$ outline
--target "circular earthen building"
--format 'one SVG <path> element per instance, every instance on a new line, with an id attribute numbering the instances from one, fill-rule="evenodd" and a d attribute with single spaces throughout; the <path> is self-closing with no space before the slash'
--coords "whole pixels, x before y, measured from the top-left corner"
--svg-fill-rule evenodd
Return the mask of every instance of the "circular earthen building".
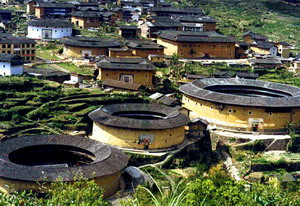
<path id="1" fill-rule="evenodd" d="M 184 94 L 182 102 L 186 108 L 190 110 L 190 118 L 202 118 L 208 121 L 212 125 L 217 127 L 242 131 L 267 132 L 285 132 L 289 123 L 294 122 L 298 124 L 300 121 L 300 88 L 282 84 L 255 80 L 237 79 L 225 79 L 207 78 L 189 83 L 180 87 L 180 91 Z"/>
<path id="2" fill-rule="evenodd" d="M 15 138 L 11 138 L 1 141 L 0 148 L 0 190 L 7 193 L 23 190 L 34 190 L 41 191 L 38 182 L 50 186 L 51 182 L 55 181 L 59 179 L 66 182 L 72 182 L 77 177 L 82 177 L 89 180 L 94 180 L 96 184 L 104 189 L 104 196 L 109 196 L 118 191 L 120 185 L 122 169 L 127 165 L 128 159 L 124 153 L 117 149 L 87 138 L 74 136 L 60 135 L 38 135 L 34 136 L 26 136 Z"/>
<path id="3" fill-rule="evenodd" d="M 122 148 L 139 149 L 148 149 L 152 150 L 159 149 L 166 149 L 183 144 L 185 137 L 185 126 L 189 123 L 189 118 L 185 115 L 181 113 L 176 109 L 158 104 L 144 104 L 132 103 L 130 104 L 116 104 L 105 106 L 90 113 L 89 116 L 93 121 L 93 133 L 91 138 L 110 145 Z"/>

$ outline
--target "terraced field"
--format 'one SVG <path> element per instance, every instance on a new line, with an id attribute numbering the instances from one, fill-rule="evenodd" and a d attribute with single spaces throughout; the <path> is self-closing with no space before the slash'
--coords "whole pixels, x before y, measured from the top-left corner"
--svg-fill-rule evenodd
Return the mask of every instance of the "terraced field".
<path id="1" fill-rule="evenodd" d="M 95 109 L 107 104 L 125 102 L 142 102 L 145 100 L 136 94 L 116 93 L 105 93 L 98 90 L 93 91 L 77 89 L 65 89 L 58 85 L 51 82 L 31 78 L 17 77 L 2 77 L 0 81 L 0 138 L 19 136 L 29 134 L 67 134 L 74 131 L 84 133 L 89 129 L 90 121 L 87 114 Z"/>

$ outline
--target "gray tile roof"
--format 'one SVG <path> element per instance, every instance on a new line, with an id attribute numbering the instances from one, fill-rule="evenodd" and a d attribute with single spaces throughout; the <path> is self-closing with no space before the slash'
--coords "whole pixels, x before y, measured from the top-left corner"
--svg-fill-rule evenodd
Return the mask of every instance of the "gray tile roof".
<path id="1" fill-rule="evenodd" d="M 149 60 L 142 58 L 117 58 L 106 57 L 102 58 L 97 58 L 97 64 L 96 62 L 97 68 L 106 69 L 125 70 L 138 70 L 151 71 L 155 71 L 155 67 L 149 62 Z"/>
<path id="2" fill-rule="evenodd" d="M 254 41 L 252 44 L 251 42 L 251 46 L 254 46 L 260 48 L 266 49 L 270 49 L 270 48 L 275 46 L 274 43 L 266 41 L 261 41 L 258 40 Z"/>
<path id="3" fill-rule="evenodd" d="M 257 40 L 263 40 L 264 41 L 268 39 L 266 36 L 255 33 L 249 30 L 250 31 L 245 32 L 242 36 L 244 37 L 248 35 L 250 35 L 251 38 Z"/>
<path id="4" fill-rule="evenodd" d="M 212 31 L 208 32 L 197 32 L 177 31 L 161 31 L 158 35 L 159 37 L 173 41 L 180 42 L 224 42 L 233 43 L 237 41 L 234 38 L 228 37 L 225 36 Z"/>
<path id="5" fill-rule="evenodd" d="M 0 62 L 6 62 L 11 64 L 11 66 L 23 65 L 24 61 L 23 62 L 23 58 L 18 55 L 12 54 L 0 53 Z"/>
<path id="6" fill-rule="evenodd" d="M 72 27 L 73 25 L 70 21 L 66 20 L 52 19 L 35 19 L 37 20 L 32 20 L 28 22 L 28 25 L 33 26 L 41 26 L 46 27 L 44 26 L 53 27 Z"/>
<path id="7" fill-rule="evenodd" d="M 168 129 L 175 128 L 187 125 L 190 121 L 188 117 L 180 112 L 176 109 L 158 104 L 147 104 L 130 103 L 126 104 L 114 104 L 105 106 L 90 113 L 89 116 L 92 120 L 98 123 L 114 127 L 126 128 L 133 129 L 145 129 L 149 130 L 164 129 Z M 146 119 L 130 118 L 118 116 L 114 114 L 120 112 L 132 112 L 136 113 L 138 112 L 142 113 L 149 112 L 161 114 L 166 117 L 162 119 Z"/>
<path id="8" fill-rule="evenodd" d="M 203 23 L 216 23 L 217 21 L 217 20 L 211 17 L 207 16 L 193 16 L 183 15 L 185 16 L 180 16 L 176 17 L 175 15 L 175 17 L 178 21 L 182 22 L 186 22 Z"/>
<path id="9" fill-rule="evenodd" d="M 132 41 L 127 41 L 126 45 L 130 48 L 139 49 L 164 49 L 165 47 L 154 42 L 146 40 L 130 40 Z"/>
<path id="10" fill-rule="evenodd" d="M 279 60 L 275 58 L 266 58 L 264 59 L 250 59 L 249 61 L 253 64 L 275 64 L 279 65 L 283 63 Z"/>
<path id="11" fill-rule="evenodd" d="M 61 40 L 61 44 L 62 43 L 66 45 L 78 47 L 97 48 L 104 48 L 102 47 L 109 48 L 117 48 L 122 46 L 123 44 L 120 42 L 116 40 L 112 39 L 99 38 L 91 37 L 86 37 L 83 36 L 79 37 L 67 37 Z"/>
<path id="12" fill-rule="evenodd" d="M 77 17 L 92 18 L 99 18 L 103 15 L 98 11 L 77 11 L 73 13 L 72 12 L 72 16 Z"/>
<path id="13" fill-rule="evenodd" d="M 154 12 L 159 12 L 176 13 L 196 13 L 202 15 L 204 14 L 203 10 L 201 8 L 191 7 L 184 8 L 170 7 L 154 7 L 149 9 L 151 10 L 149 11 Z"/>
<path id="14" fill-rule="evenodd" d="M 300 107 L 300 88 L 287 85 L 269 82 L 255 80 L 228 78 L 208 78 L 206 79 L 198 80 L 191 83 L 186 84 L 180 87 L 180 91 L 189 96 L 208 101 L 219 103 L 232 105 L 247 106 L 270 107 L 281 108 L 296 107 Z M 234 86 L 238 87 L 242 90 L 252 89 L 253 91 L 274 93 L 282 94 L 282 97 L 256 97 L 239 95 L 227 93 L 227 94 L 214 91 L 207 89 L 208 87 L 212 87 L 217 86 L 223 87 L 228 86 Z"/>
<path id="15" fill-rule="evenodd" d="M 111 175 L 122 170 L 127 165 L 128 159 L 126 155 L 118 149 L 109 147 L 109 146 L 99 142 L 83 137 L 64 135 L 34 135 L 30 136 L 26 136 L 14 138 L 10 138 L 2 140 L 0 146 L 0 177 L 2 178 L 20 181 L 47 182 L 56 181 L 59 177 L 64 181 L 73 181 L 78 175 L 88 179 L 92 179 L 96 177 L 101 177 Z M 9 158 L 9 154 L 19 149 L 37 145 L 64 145 L 83 149 L 94 155 L 95 159 L 89 164 L 84 165 L 67 167 L 61 166 L 52 167 L 44 165 L 45 166 L 28 166 L 12 163 Z"/>
<path id="16" fill-rule="evenodd" d="M 47 2 L 37 2 L 37 3 L 36 7 L 49 8 L 72 8 L 70 9 L 75 8 L 75 5 L 70 3 L 63 3 Z"/>
<path id="17" fill-rule="evenodd" d="M 36 44 L 36 42 L 34 40 L 22 37 L 17 37 L 11 35 L 11 34 L 3 33 L 5 34 L 0 34 L 0 44 Z"/>

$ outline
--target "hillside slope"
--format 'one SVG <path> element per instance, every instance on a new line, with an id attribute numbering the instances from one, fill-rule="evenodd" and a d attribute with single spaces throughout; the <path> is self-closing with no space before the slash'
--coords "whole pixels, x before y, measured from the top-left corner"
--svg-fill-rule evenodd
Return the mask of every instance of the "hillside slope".
<path id="1" fill-rule="evenodd" d="M 251 30 L 268 36 L 271 40 L 284 41 L 300 47 L 300 7 L 287 4 L 279 0 L 183 0 L 178 6 L 198 5 L 204 9 L 208 15 L 218 18 L 218 28 L 219 32 L 229 35 L 233 35 L 239 37 L 247 30 Z"/>

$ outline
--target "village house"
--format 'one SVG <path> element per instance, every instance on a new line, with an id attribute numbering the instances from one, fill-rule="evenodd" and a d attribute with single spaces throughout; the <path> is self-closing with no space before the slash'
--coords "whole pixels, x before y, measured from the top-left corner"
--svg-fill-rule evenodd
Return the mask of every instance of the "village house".
<path id="1" fill-rule="evenodd" d="M 236 54 L 235 58 L 239 59 L 242 58 L 247 58 L 247 53 L 249 49 L 249 44 L 243 41 L 237 41 L 235 46 L 236 48 Z"/>
<path id="2" fill-rule="evenodd" d="M 143 11 L 143 6 L 140 2 L 130 1 L 123 1 L 121 0 L 119 5 L 123 8 L 127 9 L 125 8 L 133 9 L 131 8 L 139 10 L 141 14 Z"/>
<path id="3" fill-rule="evenodd" d="M 258 54 L 266 55 L 277 56 L 277 48 L 274 43 L 266 41 L 262 41 L 256 40 L 250 44 L 250 50 Z"/>
<path id="4" fill-rule="evenodd" d="M 70 36 L 72 35 L 72 23 L 66 20 L 52 19 L 39 19 L 35 20 L 32 20 L 28 22 L 28 32 L 27 37 L 31 39 L 58 39 Z"/>
<path id="5" fill-rule="evenodd" d="M 246 31 L 248 32 L 245 32 L 242 36 L 245 42 L 250 43 L 254 42 L 255 41 L 266 41 L 268 38 L 266 36 L 255 33 L 251 31 Z"/>
<path id="6" fill-rule="evenodd" d="M 119 35 L 124 38 L 127 39 L 136 39 L 140 37 L 141 33 L 141 29 L 136 26 L 132 26 L 124 25 L 125 26 L 120 26 L 119 29 Z"/>
<path id="7" fill-rule="evenodd" d="M 102 12 L 101 14 L 103 18 L 103 22 L 112 26 L 115 26 L 116 25 L 116 21 L 118 20 L 117 14 L 113 12 L 108 11 L 106 12 Z"/>
<path id="8" fill-rule="evenodd" d="M 30 62 L 35 61 L 36 57 L 35 56 L 35 52 L 36 48 L 35 47 L 36 43 L 34 40 L 26 38 L 20 37 L 16 37 L 6 33 L 2 34 L 0 34 L 0 53 L 12 54 L 16 54 L 22 57 L 25 62 Z"/>
<path id="9" fill-rule="evenodd" d="M 183 16 L 172 17 L 175 19 L 180 22 L 183 26 L 183 30 L 186 31 L 197 31 L 195 32 L 204 31 L 216 31 L 216 23 L 217 23 L 216 19 L 213 18 L 208 16 L 190 16 L 187 15 Z"/>
<path id="10" fill-rule="evenodd" d="M 130 40 L 132 41 L 128 41 L 127 44 L 126 44 L 129 49 L 131 49 L 134 55 L 137 56 L 144 58 L 148 58 L 149 55 L 164 55 L 164 51 L 165 47 L 154 42 L 146 40 Z"/>
<path id="11" fill-rule="evenodd" d="M 94 28 L 100 27 L 101 23 L 102 21 L 103 23 L 103 17 L 99 11 L 74 11 L 76 12 L 72 13 L 72 17 L 71 20 L 73 24 L 81 29 Z"/>
<path id="12" fill-rule="evenodd" d="M 145 21 L 139 22 L 139 26 L 141 29 L 141 33 L 142 37 L 147 38 L 157 38 L 158 33 L 161 31 L 182 31 L 183 29 L 183 25 L 178 21 L 168 18 L 162 17 L 164 18 L 157 18 L 153 17 L 155 18 L 151 18 Z"/>
<path id="13" fill-rule="evenodd" d="M 59 83 L 61 84 L 65 81 L 70 79 L 70 73 L 68 73 L 56 70 L 43 68 L 24 68 L 24 73 L 25 73 L 30 76 L 33 76 L 40 79 L 45 79 L 50 81 L 54 81 Z"/>
<path id="14" fill-rule="evenodd" d="M 70 37 L 62 39 L 61 42 L 64 45 L 63 50 L 63 55 L 69 58 L 91 57 L 99 56 L 100 55 L 104 55 L 108 56 L 109 52 L 109 48 L 118 48 L 122 47 L 122 43 L 118 41 L 112 39 L 108 39 L 91 37 L 86 37 L 82 36 L 80 37 Z"/>
<path id="15" fill-rule="evenodd" d="M 126 45 L 127 46 L 120 49 L 110 49 L 109 57 L 137 57 L 148 58 L 150 54 L 151 55 L 164 55 L 164 47 L 154 42 L 146 40 L 129 40 L 125 43 Z"/>
<path id="16" fill-rule="evenodd" d="M 116 5 L 119 0 L 99 0 L 99 2 L 98 0 L 99 4 L 103 6 Z"/>
<path id="17" fill-rule="evenodd" d="M 22 75 L 23 73 L 23 61 L 22 57 L 19 56 L 14 54 L 10 54 L 0 53 L 0 76 L 5 76 L 18 75 Z"/>
<path id="18" fill-rule="evenodd" d="M 99 71 L 97 79 L 104 81 L 107 79 L 111 79 L 125 82 L 130 83 L 140 84 L 149 87 L 153 86 L 153 79 L 155 72 L 155 68 L 147 59 L 139 58 L 118 58 L 106 57 L 102 57 L 97 60 L 96 67 Z"/>
<path id="19" fill-rule="evenodd" d="M 123 18 L 124 21 L 129 22 L 135 22 L 133 21 L 137 22 L 138 21 L 141 14 L 141 11 L 139 9 L 135 8 L 122 8 Z"/>
<path id="20" fill-rule="evenodd" d="M 149 14 L 152 16 L 166 16 L 170 17 L 174 15 L 182 15 L 197 16 L 201 16 L 205 14 L 201 8 L 193 7 L 178 8 L 174 7 L 154 7 L 149 9 Z"/>
<path id="21" fill-rule="evenodd" d="M 130 49 L 126 46 L 125 46 L 121 48 L 109 48 L 109 55 L 107 56 L 111 57 L 115 57 L 116 58 L 121 57 L 134 58 L 136 57 L 133 53 L 131 49 Z"/>
<path id="22" fill-rule="evenodd" d="M 32 12 L 32 5 L 34 8 L 34 14 L 36 18 L 70 18 L 72 13 L 75 11 L 75 5 L 71 3 L 67 3 L 45 2 L 33 1 L 35 2 L 29 2 L 27 3 L 28 7 L 27 8 L 27 12 Z"/>
<path id="23" fill-rule="evenodd" d="M 278 42 L 276 43 L 275 44 L 275 45 L 278 49 L 278 56 L 280 56 L 284 58 L 289 58 L 291 49 L 291 45 L 286 42 Z"/>
<path id="24" fill-rule="evenodd" d="M 73 1 L 75 2 L 71 2 L 75 5 L 76 10 L 81 10 L 85 8 L 87 9 L 88 8 L 97 9 L 99 8 L 99 4 L 96 2 L 89 2 L 77 1 Z"/>
<path id="25" fill-rule="evenodd" d="M 158 37 L 157 43 L 165 47 L 165 54 L 170 55 L 177 54 L 181 58 L 214 58 L 231 59 L 235 58 L 235 44 L 236 40 L 217 33 L 218 32 L 195 32 L 173 31 L 164 31 L 159 34 Z"/>
<path id="26" fill-rule="evenodd" d="M 291 67 L 293 70 L 297 70 L 300 69 L 300 54 L 299 54 L 297 55 L 293 58 L 293 60 L 291 66 Z"/>
<path id="27" fill-rule="evenodd" d="M 275 58 L 264 58 L 262 59 L 250 59 L 249 61 L 250 65 L 254 68 L 260 68 L 269 69 L 273 69 L 277 67 L 282 65 L 282 62 L 279 60 Z"/>

